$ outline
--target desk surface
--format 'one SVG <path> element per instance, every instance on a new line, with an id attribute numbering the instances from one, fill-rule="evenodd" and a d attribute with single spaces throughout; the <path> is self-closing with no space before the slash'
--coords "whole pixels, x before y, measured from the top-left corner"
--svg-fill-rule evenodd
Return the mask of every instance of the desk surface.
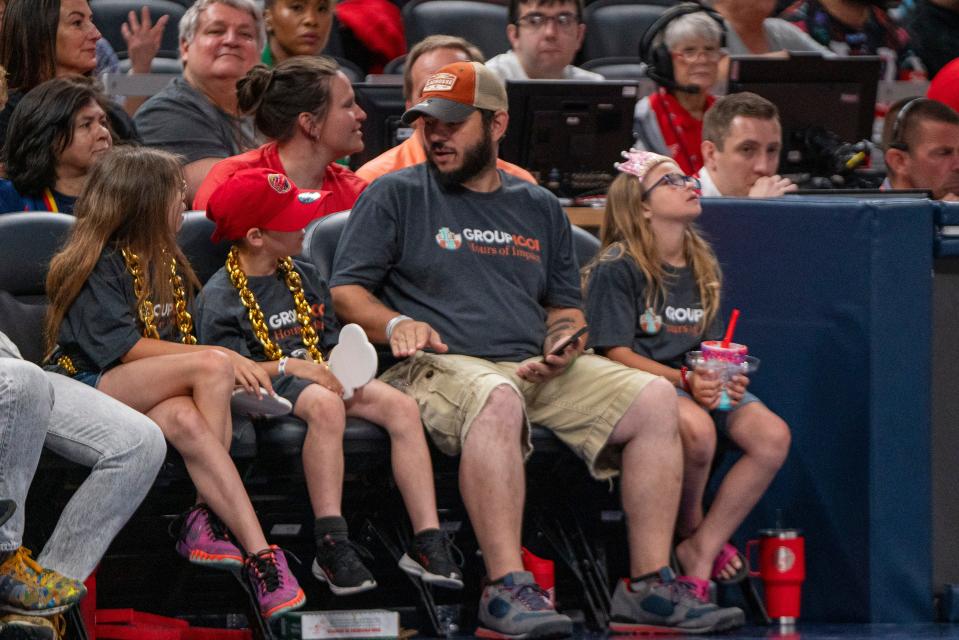
<path id="1" fill-rule="evenodd" d="M 605 209 L 603 208 L 581 207 L 565 207 L 565 210 L 572 224 L 586 229 L 592 231 L 598 231 L 601 226 Z"/>

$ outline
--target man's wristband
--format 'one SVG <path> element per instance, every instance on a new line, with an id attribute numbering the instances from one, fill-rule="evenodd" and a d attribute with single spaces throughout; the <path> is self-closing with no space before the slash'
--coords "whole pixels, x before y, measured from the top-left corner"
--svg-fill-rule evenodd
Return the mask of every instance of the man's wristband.
<path id="1" fill-rule="evenodd" d="M 284 356 L 279 359 L 277 369 L 279 375 L 286 375 L 286 366 L 289 359 L 288 356 Z"/>
<path id="2" fill-rule="evenodd" d="M 691 388 L 690 388 L 687 375 L 690 373 L 688 367 L 684 366 L 680 370 L 681 388 L 688 393 L 691 393 Z"/>
<path id="3" fill-rule="evenodd" d="M 393 332 L 396 326 L 401 322 L 407 320 L 413 320 L 409 316 L 403 315 L 399 315 L 390 319 L 387 324 L 385 330 L 387 341 L 390 341 Z"/>

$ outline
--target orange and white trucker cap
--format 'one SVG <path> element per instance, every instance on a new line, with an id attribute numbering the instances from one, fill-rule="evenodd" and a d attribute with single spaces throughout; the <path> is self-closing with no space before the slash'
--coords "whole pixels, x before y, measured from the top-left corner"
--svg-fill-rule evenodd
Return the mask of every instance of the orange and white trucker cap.
<path id="1" fill-rule="evenodd" d="M 422 115 L 434 117 L 444 122 L 459 122 L 465 120 L 477 109 L 484 109 L 492 111 L 508 111 L 507 95 L 503 84 L 496 74 L 481 63 L 458 61 L 445 66 L 429 77 L 422 92 L 422 100 L 405 112 L 402 118 L 404 123 L 410 124 Z"/>

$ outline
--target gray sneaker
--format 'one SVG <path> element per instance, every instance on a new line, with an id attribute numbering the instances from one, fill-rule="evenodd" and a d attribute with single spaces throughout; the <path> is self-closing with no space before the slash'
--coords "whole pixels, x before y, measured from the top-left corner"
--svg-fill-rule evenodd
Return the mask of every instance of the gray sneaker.
<path id="1" fill-rule="evenodd" d="M 500 583 L 487 585 L 482 593 L 479 610 L 479 626 L 475 632 L 478 637 L 503 639 L 556 638 L 569 636 L 572 632 L 572 621 L 567 616 L 557 613 L 552 605 L 546 592 L 535 583 L 531 572 L 514 572 L 506 575 Z"/>
<path id="2" fill-rule="evenodd" d="M 671 569 L 663 567 L 657 577 L 646 580 L 633 590 L 627 578 L 618 583 L 612 599 L 610 632 L 625 634 L 660 633 L 667 631 L 674 633 L 697 634 L 718 632 L 742 626 L 746 620 L 743 611 L 735 607 L 721 608 L 716 605 L 698 598 L 682 580 L 677 580 Z"/>

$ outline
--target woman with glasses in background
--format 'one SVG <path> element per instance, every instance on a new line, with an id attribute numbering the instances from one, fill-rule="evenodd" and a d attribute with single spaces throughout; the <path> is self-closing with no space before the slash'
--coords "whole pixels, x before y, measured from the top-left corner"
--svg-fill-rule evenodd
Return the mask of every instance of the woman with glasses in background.
<path id="1" fill-rule="evenodd" d="M 650 67 L 646 73 L 660 86 L 656 92 L 640 101 L 636 108 L 635 130 L 637 147 L 671 157 L 685 174 L 694 175 L 703 165 L 701 142 L 703 116 L 716 100 L 710 91 L 718 79 L 720 62 L 725 54 L 722 48 L 723 28 L 719 18 L 701 8 L 680 15 L 667 23 L 653 39 L 649 50 L 641 53 Z"/>

